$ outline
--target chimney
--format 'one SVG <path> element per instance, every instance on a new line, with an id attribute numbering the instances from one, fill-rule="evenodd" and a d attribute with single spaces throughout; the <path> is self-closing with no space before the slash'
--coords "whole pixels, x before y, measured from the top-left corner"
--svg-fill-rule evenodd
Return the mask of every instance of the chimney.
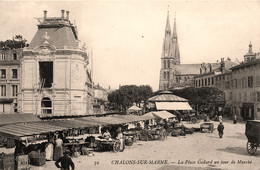
<path id="1" fill-rule="evenodd" d="M 64 19 L 65 10 L 61 10 L 61 18 Z"/>
<path id="2" fill-rule="evenodd" d="M 44 10 L 44 21 L 47 17 L 47 10 Z"/>
<path id="3" fill-rule="evenodd" d="M 210 72 L 212 72 L 212 65 L 210 63 L 209 66 Z"/>
<path id="4" fill-rule="evenodd" d="M 69 20 L 69 11 L 66 11 L 67 16 L 66 19 Z"/>
<path id="5" fill-rule="evenodd" d="M 224 58 L 221 58 L 220 69 L 220 70 L 223 74 L 225 67 L 225 65 Z"/>

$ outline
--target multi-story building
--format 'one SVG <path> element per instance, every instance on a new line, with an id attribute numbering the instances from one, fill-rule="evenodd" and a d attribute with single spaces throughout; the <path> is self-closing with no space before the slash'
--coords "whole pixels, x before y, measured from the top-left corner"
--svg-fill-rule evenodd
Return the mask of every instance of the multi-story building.
<path id="1" fill-rule="evenodd" d="M 105 112 L 105 106 L 107 105 L 108 99 L 108 95 L 107 90 L 102 87 L 98 84 L 95 86 L 94 87 L 94 103 L 93 107 L 94 113 L 99 114 L 104 114 Z"/>
<path id="2" fill-rule="evenodd" d="M 231 67 L 232 71 L 231 90 L 230 97 L 232 100 L 232 111 L 234 115 L 235 113 L 238 117 L 242 117 L 244 120 L 253 119 L 260 119 L 260 63 L 260 58 L 258 54 L 253 53 L 252 49 L 252 45 L 250 42 L 249 48 L 249 52 L 245 55 L 244 56 L 244 62 L 232 68 Z"/>
<path id="3" fill-rule="evenodd" d="M 193 77 L 199 74 L 199 72 L 200 64 L 179 64 L 181 63 L 180 58 L 180 52 L 178 43 L 177 30 L 176 23 L 176 19 L 175 17 L 174 22 L 173 33 L 170 26 L 169 16 L 169 12 L 168 11 L 167 18 L 165 32 L 164 40 L 163 45 L 161 57 L 161 66 L 160 75 L 159 90 L 163 90 L 186 87 L 195 85 L 194 84 L 194 82 Z"/>
<path id="4" fill-rule="evenodd" d="M 195 87 L 217 87 L 221 90 L 222 90 L 220 86 L 215 83 L 217 83 L 216 76 L 230 71 L 229 69 L 232 67 L 236 66 L 238 63 L 234 62 L 232 62 L 230 58 L 227 58 L 224 62 L 224 58 L 221 58 L 221 59 L 220 63 L 207 63 L 209 64 L 202 63 L 200 69 L 200 74 L 194 77 L 194 81 Z"/>
<path id="5" fill-rule="evenodd" d="M 230 70 L 228 70 L 223 73 L 222 73 L 215 75 L 215 87 L 222 91 L 224 95 L 218 97 L 220 98 L 217 101 L 216 106 L 218 111 L 222 111 L 226 116 L 232 116 L 231 113 L 231 104 L 232 100 L 231 96 L 231 83 L 232 71 Z"/>
<path id="6" fill-rule="evenodd" d="M 22 56 L 22 49 L 7 49 L 3 50 L 0 50 L 0 114 L 5 113 L 3 114 L 13 113 L 17 112 L 17 96 L 20 91 L 20 59 Z"/>
<path id="7" fill-rule="evenodd" d="M 230 84 L 231 71 L 230 68 L 238 64 L 238 63 L 234 62 L 233 63 L 229 57 L 225 61 L 224 58 L 221 58 L 221 61 L 217 63 L 207 63 L 209 64 L 202 63 L 201 66 L 200 71 L 200 75 L 194 77 L 194 81 L 195 87 L 215 87 L 222 91 L 223 91 L 223 95 L 218 96 L 217 98 L 218 98 L 216 102 L 216 108 L 215 106 L 216 111 L 220 111 L 225 114 L 227 115 L 230 113 L 231 107 L 231 100 L 227 97 L 230 93 L 231 91 L 230 86 L 227 85 Z"/>
<path id="8" fill-rule="evenodd" d="M 32 113 L 42 117 L 65 116 L 86 115 L 93 114 L 93 100 L 92 91 L 93 89 L 88 86 L 91 84 L 88 69 L 89 58 L 84 47 L 79 47 L 78 43 L 79 41 L 76 27 L 69 21 L 69 11 L 66 11 L 66 18 L 65 15 L 65 11 L 61 10 L 61 17 L 47 17 L 47 11 L 44 11 L 44 17 L 39 20 L 38 30 L 37 31 L 28 47 L 23 50 L 23 58 L 21 62 L 22 77 L 21 86 L 21 93 L 18 100 L 21 104 L 20 112 L 25 113 Z"/>

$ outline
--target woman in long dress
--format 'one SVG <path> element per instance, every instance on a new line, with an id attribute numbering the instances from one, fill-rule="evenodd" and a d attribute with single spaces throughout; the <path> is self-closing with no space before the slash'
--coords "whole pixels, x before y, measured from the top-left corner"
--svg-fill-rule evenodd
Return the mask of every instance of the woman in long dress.
<path id="1" fill-rule="evenodd" d="M 120 144 L 120 151 L 123 151 L 124 149 L 124 138 L 121 127 L 118 128 L 118 133 L 116 138 L 119 140 Z"/>
<path id="2" fill-rule="evenodd" d="M 63 142 L 61 138 L 59 136 L 58 140 L 57 138 L 55 142 L 55 146 L 53 160 L 56 161 L 61 157 L 63 156 L 63 147 L 62 146 Z"/>
<path id="3" fill-rule="evenodd" d="M 46 150 L 45 148 L 46 156 L 46 160 L 53 160 L 53 143 L 49 142 L 47 144 Z"/>

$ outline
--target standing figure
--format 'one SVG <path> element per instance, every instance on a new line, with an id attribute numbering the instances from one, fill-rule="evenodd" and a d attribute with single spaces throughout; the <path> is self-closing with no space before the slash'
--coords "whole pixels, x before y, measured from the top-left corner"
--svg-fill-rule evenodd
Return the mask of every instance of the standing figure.
<path id="1" fill-rule="evenodd" d="M 222 115 L 220 113 L 219 118 L 219 122 L 222 122 Z"/>
<path id="2" fill-rule="evenodd" d="M 221 121 L 220 124 L 219 123 L 217 130 L 218 128 L 219 136 L 221 139 L 223 136 L 224 126 Z"/>
<path id="3" fill-rule="evenodd" d="M 233 123 L 236 124 L 237 122 L 237 116 L 235 114 L 234 117 Z"/>
<path id="4" fill-rule="evenodd" d="M 46 153 L 46 160 L 51 160 L 49 161 L 53 160 L 53 147 L 54 149 L 53 144 L 53 138 L 50 138 L 47 144 L 46 145 L 45 151 Z"/>
<path id="5" fill-rule="evenodd" d="M 56 167 L 61 169 L 62 170 L 70 170 L 70 168 L 71 166 L 72 170 L 76 169 L 75 168 L 74 164 L 72 160 L 69 156 L 69 151 L 65 151 L 64 156 L 60 157 L 55 163 Z M 58 164 L 61 163 L 61 165 Z"/>
<path id="6" fill-rule="evenodd" d="M 120 151 L 123 151 L 124 149 L 124 138 L 121 127 L 118 128 L 118 133 L 116 139 L 118 139 L 120 143 Z"/>
<path id="7" fill-rule="evenodd" d="M 63 142 L 61 138 L 61 136 L 59 136 L 57 140 L 56 138 L 55 145 L 53 160 L 56 161 L 63 155 L 63 147 L 62 146 Z"/>

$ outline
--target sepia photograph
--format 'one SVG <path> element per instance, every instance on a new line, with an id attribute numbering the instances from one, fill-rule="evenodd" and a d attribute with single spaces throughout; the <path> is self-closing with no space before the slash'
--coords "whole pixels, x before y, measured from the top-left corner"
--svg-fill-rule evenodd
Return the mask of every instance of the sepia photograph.
<path id="1" fill-rule="evenodd" d="M 0 155 L 0 170 L 104 170 L 227 170 L 231 169 L 242 170 L 260 170 L 260 0 L 254 0 L 139 0 L 104 0 L 28 1 L 24 0 L 10 1 L 0 0 Z"/>

